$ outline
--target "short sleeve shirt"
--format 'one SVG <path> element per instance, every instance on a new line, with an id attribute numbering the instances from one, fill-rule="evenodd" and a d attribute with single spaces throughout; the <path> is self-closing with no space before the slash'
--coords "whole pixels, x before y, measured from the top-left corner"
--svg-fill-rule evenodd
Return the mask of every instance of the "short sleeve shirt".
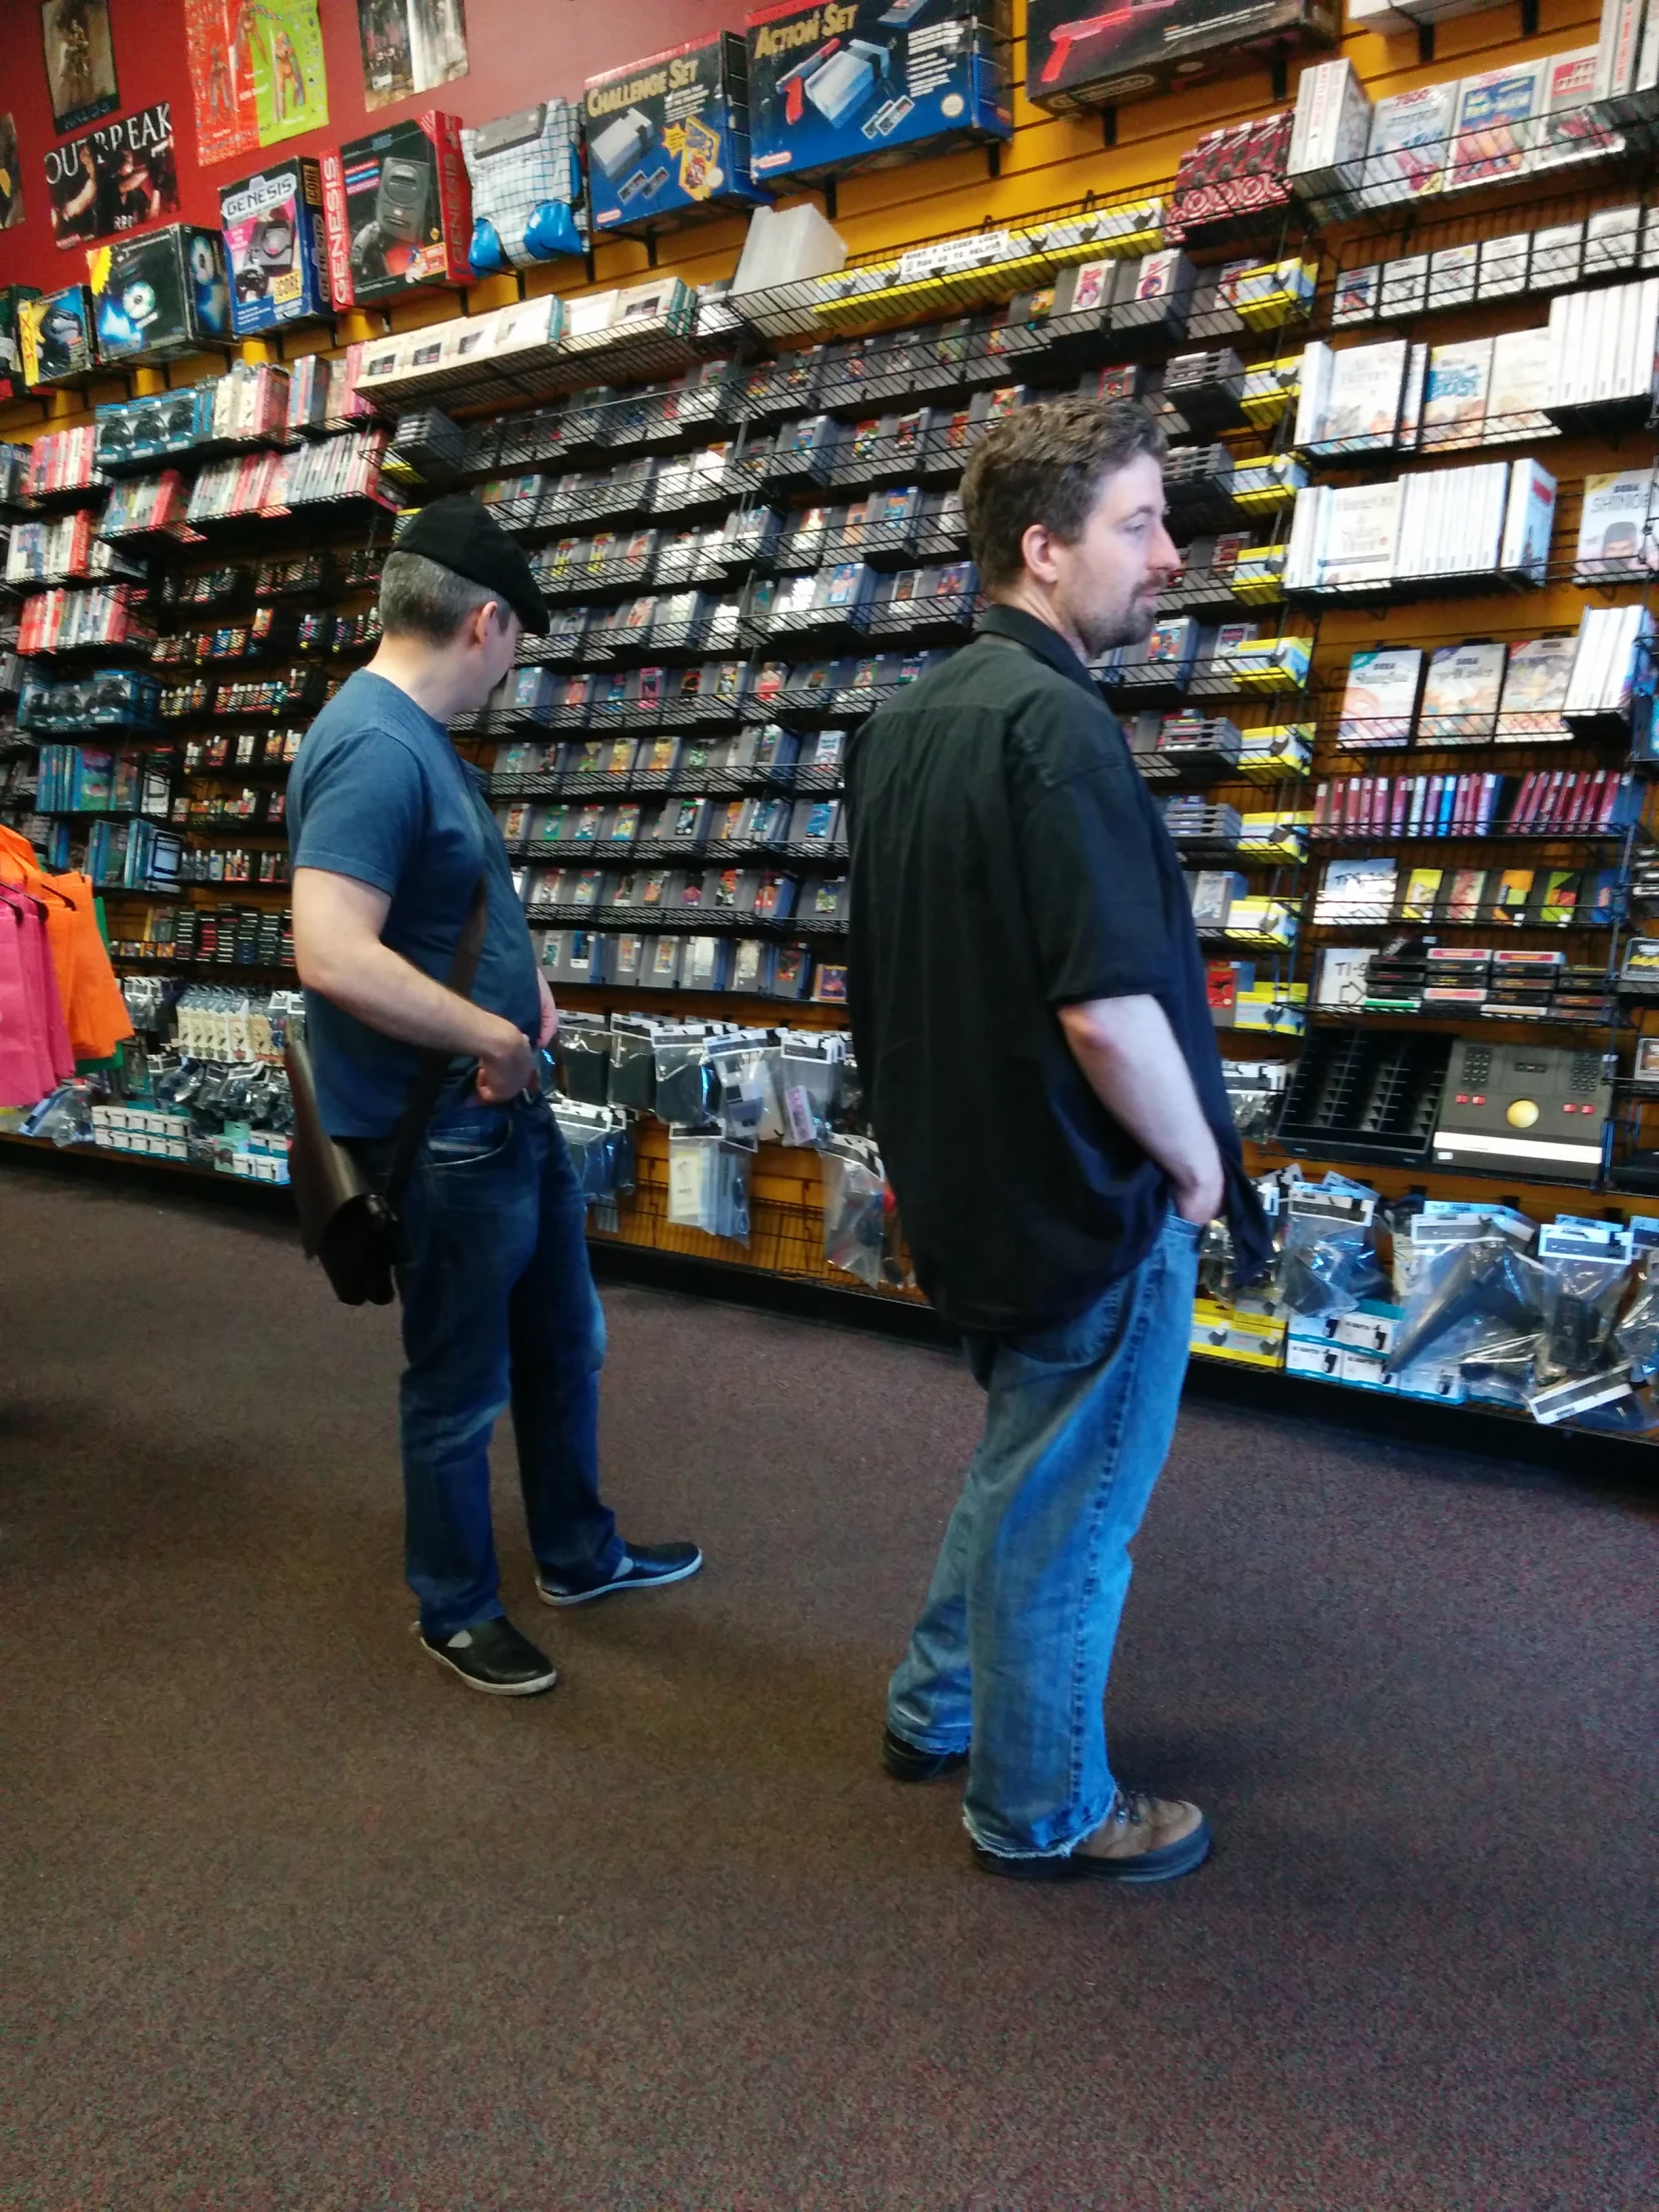
<path id="1" fill-rule="evenodd" d="M 1018 610 L 992 606 L 973 643 L 868 720 L 849 746 L 850 895 L 849 998 L 860 1077 L 921 1285 L 946 1319 L 965 1330 L 1012 1333 L 1076 1315 L 1150 1252 L 1170 1205 L 1166 1175 L 1100 1103 L 1072 1057 L 1058 1014 L 1068 1003 L 1146 994 L 1162 1005 L 1225 1157 L 1240 1158 L 1209 1008 L 1205 974 L 1180 861 L 1116 722 L 1088 671 L 1056 631 Z"/>
<path id="2" fill-rule="evenodd" d="M 484 875 L 488 901 L 486 931 L 471 996 L 476 1003 L 513 1021 L 534 1042 L 540 1031 L 540 998 L 534 949 L 503 839 L 488 805 L 482 778 L 455 751 L 445 728 L 392 683 L 363 669 L 351 676 L 305 734 L 289 785 L 287 824 L 293 865 L 344 875 L 385 893 L 391 900 L 381 940 L 440 982 L 449 971 L 476 883 Z M 420 1048 L 379 1034 L 314 991 L 306 991 L 307 1028 L 322 1119 L 334 1137 L 384 1138 L 394 1128 L 418 1071 Z"/>

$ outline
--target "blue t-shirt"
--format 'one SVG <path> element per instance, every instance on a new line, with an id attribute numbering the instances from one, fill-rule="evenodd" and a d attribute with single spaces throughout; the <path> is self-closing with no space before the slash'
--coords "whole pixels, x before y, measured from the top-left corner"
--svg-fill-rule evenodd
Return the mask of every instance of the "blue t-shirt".
<path id="1" fill-rule="evenodd" d="M 286 820 L 293 864 L 348 876 L 390 895 L 382 941 L 434 979 L 446 978 L 479 874 L 487 876 L 488 924 L 471 996 L 476 1003 L 515 1022 L 534 1045 L 541 1023 L 535 953 L 505 845 L 486 799 L 483 778 L 456 754 L 446 730 L 393 683 L 362 669 L 351 676 L 314 722 L 301 745 L 289 784 Z M 419 1068 L 420 1048 L 382 1035 L 308 989 L 307 1029 L 322 1120 L 334 1137 L 383 1137 L 392 1132 Z"/>

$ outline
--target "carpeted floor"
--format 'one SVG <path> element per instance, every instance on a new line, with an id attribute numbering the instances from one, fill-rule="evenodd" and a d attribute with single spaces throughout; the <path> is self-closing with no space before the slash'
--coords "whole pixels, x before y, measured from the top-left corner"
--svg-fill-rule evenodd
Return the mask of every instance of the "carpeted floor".
<path id="1" fill-rule="evenodd" d="M 943 1355 L 636 1291 L 612 1291 L 605 1448 L 611 1491 L 637 1537 L 698 1536 L 710 1566 L 683 1588 L 566 1617 L 535 1606 L 504 1437 L 499 1515 L 510 1605 L 564 1663 L 557 1691 L 523 1705 L 474 1697 L 417 1653 L 400 1576 L 392 1316 L 341 1311 L 275 1225 L 0 1167 L 0 1592 L 7 1662 L 0 1739 L 0 2206 L 7 2212 L 1650 2212 L 1657 2204 L 1654 1623 L 1659 1518 L 1544 1475 L 1193 1403 L 1142 1537 L 1110 1710 L 1119 1773 L 1190 1792 L 1212 1812 L 1219 1858 L 1166 1893 L 1026 1890 L 973 1870 L 950 1787 L 902 1791 L 876 1768 L 882 1693 L 976 1427 L 976 1393 Z"/>

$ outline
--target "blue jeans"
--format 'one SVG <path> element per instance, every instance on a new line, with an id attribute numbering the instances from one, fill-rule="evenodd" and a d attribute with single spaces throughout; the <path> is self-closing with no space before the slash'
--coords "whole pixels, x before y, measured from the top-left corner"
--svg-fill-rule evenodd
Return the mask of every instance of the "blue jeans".
<path id="1" fill-rule="evenodd" d="M 1074 1321 L 1017 1337 L 975 1336 L 966 1343 L 968 1363 L 988 1401 L 984 1434 L 947 1529 L 923 1613 L 889 1688 L 888 1726 L 918 1748 L 939 1753 L 971 1749 L 964 1821 L 976 1844 L 1003 1856 L 1062 1856 L 1101 1825 L 1116 1795 L 1107 1757 L 1104 1703 L 1112 1652 L 1132 1569 L 1128 1550 L 1170 1446 L 1188 1356 L 1200 1232 L 1172 1212 L 1150 1256 Z"/>
<path id="2" fill-rule="evenodd" d="M 604 1319 L 586 1255 L 584 1200 L 565 1145 L 545 1101 L 503 1107 L 461 1106 L 430 1125 L 396 1202 L 403 1227 L 403 1254 L 397 1273 L 406 1366 L 400 1388 L 401 1447 L 406 1501 L 406 1573 L 420 1604 L 422 1630 L 435 1639 L 503 1614 L 490 1511 L 489 1439 L 496 1419 L 510 1404 L 532 1552 L 548 1576 L 586 1581 L 612 1573 L 623 1552 L 612 1514 L 600 1499 L 597 1460 L 598 1380 L 605 1349 Z"/>

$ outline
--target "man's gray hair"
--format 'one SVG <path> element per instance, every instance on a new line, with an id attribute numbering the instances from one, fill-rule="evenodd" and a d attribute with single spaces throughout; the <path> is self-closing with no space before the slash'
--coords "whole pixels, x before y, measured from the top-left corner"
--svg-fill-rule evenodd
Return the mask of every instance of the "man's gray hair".
<path id="1" fill-rule="evenodd" d="M 504 621 L 511 615 L 500 595 L 444 567 L 421 554 L 394 550 L 384 560 L 379 592 L 379 609 L 384 635 L 414 635 L 437 647 L 450 643 L 468 617 L 493 599 Z"/>

